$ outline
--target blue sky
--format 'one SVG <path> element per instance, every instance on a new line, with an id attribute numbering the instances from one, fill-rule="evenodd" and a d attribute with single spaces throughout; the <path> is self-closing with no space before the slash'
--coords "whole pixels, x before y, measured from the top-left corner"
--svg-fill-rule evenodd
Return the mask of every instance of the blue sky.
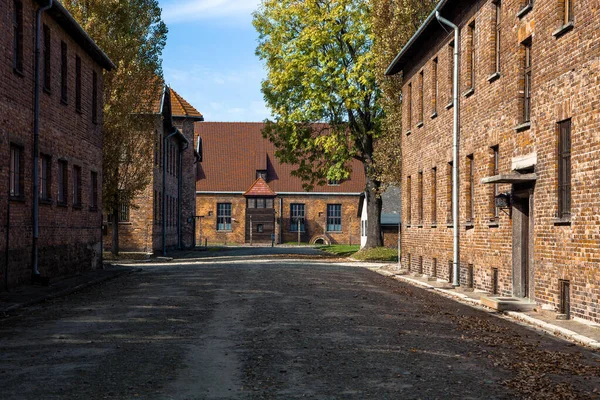
<path id="1" fill-rule="evenodd" d="M 163 17 L 169 29 L 167 45 L 163 54 L 163 68 L 166 82 L 204 115 L 206 121 L 261 121 L 269 116 L 269 112 L 265 106 L 260 88 L 261 81 L 266 75 L 262 64 L 255 54 L 257 35 L 251 23 L 252 19 L 251 12 L 257 8 L 260 0 L 159 0 L 163 13 Z"/>

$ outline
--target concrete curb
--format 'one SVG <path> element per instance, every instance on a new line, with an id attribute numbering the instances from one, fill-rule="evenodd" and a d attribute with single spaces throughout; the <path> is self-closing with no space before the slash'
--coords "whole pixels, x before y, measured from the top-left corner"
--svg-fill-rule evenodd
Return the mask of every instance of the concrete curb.
<path id="1" fill-rule="evenodd" d="M 565 328 L 560 327 L 519 312 L 511 311 L 507 311 L 497 314 L 505 316 L 520 323 L 525 324 L 552 335 L 596 350 L 600 350 L 600 342 Z M 437 288 L 427 283 L 402 275 L 398 275 L 391 272 L 377 268 L 368 268 L 371 270 L 387 277 L 416 286 L 434 291 L 444 296 L 455 300 L 475 308 L 477 308 L 488 311 L 494 311 L 484 306 L 478 301 L 469 297 L 466 295 L 441 288 Z"/>
<path id="2" fill-rule="evenodd" d="M 83 289 L 97 285 L 104 282 L 112 280 L 124 275 L 128 275 L 133 273 L 142 271 L 142 268 L 131 268 L 131 269 L 119 271 L 113 275 L 101 277 L 75 286 L 66 288 L 57 292 L 42 295 L 31 300 L 13 305 L 0 310 L 1 313 L 6 314 L 27 307 L 57 298 L 63 297 Z"/>

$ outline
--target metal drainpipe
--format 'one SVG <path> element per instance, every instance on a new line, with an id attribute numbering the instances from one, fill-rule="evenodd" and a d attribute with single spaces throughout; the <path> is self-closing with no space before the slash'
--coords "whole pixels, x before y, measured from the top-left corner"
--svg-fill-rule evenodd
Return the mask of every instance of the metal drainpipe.
<path id="1" fill-rule="evenodd" d="M 440 15 L 439 11 L 436 11 L 436 17 L 439 22 L 448 26 L 454 30 L 454 49 L 453 56 L 454 60 L 453 83 L 453 104 L 454 108 L 453 123 L 453 165 L 452 172 L 453 176 L 452 199 L 453 231 L 453 286 L 456 287 L 460 286 L 460 256 L 459 227 L 459 206 L 458 202 L 459 188 L 459 98 L 458 94 L 459 76 L 459 28 L 454 24 Z"/>
<path id="2" fill-rule="evenodd" d="M 163 187 L 162 196 L 162 238 L 163 256 L 167 256 L 166 237 L 166 207 L 166 189 L 167 167 L 167 143 L 169 139 L 173 137 L 177 134 L 177 129 L 174 132 L 167 136 L 163 140 L 163 176 L 162 189 Z"/>
<path id="3" fill-rule="evenodd" d="M 46 11 L 51 8 L 53 4 L 53 0 L 48 0 L 48 4 L 39 8 L 36 17 L 36 38 L 35 57 L 34 110 L 34 116 L 33 173 L 32 227 L 33 232 L 32 249 L 32 276 L 37 277 L 40 275 L 38 267 L 38 249 L 39 227 L 39 147 L 40 103 L 40 68 L 41 36 L 42 14 Z"/>
<path id="4" fill-rule="evenodd" d="M 178 241 L 178 249 L 180 250 L 182 249 L 181 230 L 181 208 L 182 186 L 182 159 L 183 153 L 189 146 L 189 142 L 186 141 L 183 147 L 181 145 L 179 150 L 178 181 L 178 191 L 177 214 L 177 219 Z"/>

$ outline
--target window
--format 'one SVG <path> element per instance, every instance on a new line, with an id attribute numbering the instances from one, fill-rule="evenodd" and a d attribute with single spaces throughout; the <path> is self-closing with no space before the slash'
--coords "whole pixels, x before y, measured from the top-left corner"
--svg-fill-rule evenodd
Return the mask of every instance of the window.
<path id="1" fill-rule="evenodd" d="M 256 173 L 256 179 L 261 178 L 264 180 L 268 179 L 267 178 L 267 171 L 265 170 L 257 170 Z"/>
<path id="2" fill-rule="evenodd" d="M 497 145 L 490 147 L 493 155 L 492 164 L 492 176 L 499 175 L 499 146 Z M 498 188 L 498 184 L 493 184 L 492 190 L 491 203 L 491 210 L 493 217 L 493 219 L 497 219 L 499 215 L 499 211 L 495 204 L 495 198 L 499 193 Z"/>
<path id="3" fill-rule="evenodd" d="M 411 121 L 412 115 L 412 83 L 409 83 L 407 87 L 406 104 L 407 115 L 406 120 L 407 129 L 405 131 L 410 132 L 412 124 L 412 119 Z"/>
<path id="4" fill-rule="evenodd" d="M 531 88 L 532 74 L 531 51 L 531 41 L 530 41 L 523 44 L 524 52 L 524 59 L 523 92 L 523 113 L 522 117 L 523 119 L 522 123 L 530 122 L 531 114 Z"/>
<path id="5" fill-rule="evenodd" d="M 412 190 L 411 185 L 412 187 L 412 181 L 411 176 L 407 176 L 407 186 L 406 190 L 407 196 L 407 223 L 410 225 L 412 222 Z"/>
<path id="6" fill-rule="evenodd" d="M 51 157 L 47 155 L 40 155 L 40 160 L 39 169 L 40 167 L 39 176 L 40 181 L 39 184 L 39 195 L 40 199 L 46 201 L 50 200 L 51 196 Z"/>
<path id="7" fill-rule="evenodd" d="M 453 196 L 452 190 L 453 186 L 453 162 L 449 162 L 447 168 L 447 203 L 447 224 L 453 224 L 452 200 Z"/>
<path id="8" fill-rule="evenodd" d="M 571 120 L 569 119 L 558 123 L 559 137 L 558 184 L 559 188 L 559 200 L 558 202 L 559 218 L 570 218 L 571 212 Z"/>
<path id="9" fill-rule="evenodd" d="M 130 209 L 129 204 L 121 204 L 119 207 L 119 223 L 126 223 L 130 221 Z"/>
<path id="10" fill-rule="evenodd" d="M 448 47 L 448 54 L 449 60 L 448 67 L 449 65 L 448 74 L 449 101 L 447 107 L 452 105 L 454 100 L 453 98 L 454 92 L 453 94 L 454 86 L 454 76 L 453 78 L 454 72 L 454 48 L 455 46 L 454 41 L 451 41 Z"/>
<path id="11" fill-rule="evenodd" d="M 305 205 L 303 204 L 292 203 L 290 206 L 290 232 L 298 232 L 298 227 L 302 233 L 305 231 Z"/>
<path id="12" fill-rule="evenodd" d="M 327 204 L 327 231 L 334 232 L 338 232 L 342 231 L 341 207 L 341 204 Z"/>
<path id="13" fill-rule="evenodd" d="M 264 231 L 264 225 L 262 224 L 257 224 L 257 233 L 263 233 Z"/>
<path id="14" fill-rule="evenodd" d="M 97 123 L 98 111 L 98 76 L 96 72 L 97 71 L 93 71 L 92 88 L 92 121 L 93 123 Z"/>
<path id="15" fill-rule="evenodd" d="M 23 7 L 22 1 L 18 0 L 14 0 L 13 3 L 13 64 L 14 70 L 23 73 Z"/>
<path id="16" fill-rule="evenodd" d="M 231 203 L 217 203 L 217 231 L 226 231 L 231 230 Z"/>
<path id="17" fill-rule="evenodd" d="M 335 179 L 328 179 L 328 186 L 339 186 L 340 182 L 339 180 Z"/>
<path id="18" fill-rule="evenodd" d="M 153 193 L 153 217 L 154 225 L 158 224 L 158 195 L 156 190 L 154 190 Z"/>
<path id="19" fill-rule="evenodd" d="M 58 203 L 62 205 L 66 205 L 68 198 L 68 166 L 67 162 L 63 160 L 59 160 L 58 165 L 58 188 L 57 199 Z"/>
<path id="20" fill-rule="evenodd" d="M 475 187 L 474 180 L 474 159 L 472 154 L 466 157 L 466 159 L 468 178 L 468 185 L 466 207 L 467 214 L 466 217 L 467 223 L 472 223 L 474 219 L 474 191 Z"/>
<path id="21" fill-rule="evenodd" d="M 81 207 L 82 202 L 81 195 L 81 167 L 74 165 L 73 168 L 73 207 Z"/>
<path id="22" fill-rule="evenodd" d="M 20 198 L 24 196 L 23 189 L 24 184 L 23 169 L 23 148 L 15 145 L 11 145 L 10 148 L 10 196 L 14 198 Z"/>
<path id="23" fill-rule="evenodd" d="M 68 55 L 67 44 L 63 41 L 61 41 L 61 102 L 68 103 Z"/>
<path id="24" fill-rule="evenodd" d="M 418 174 L 418 212 L 419 224 L 423 224 L 423 173 L 421 170 Z"/>
<path id="25" fill-rule="evenodd" d="M 51 92 L 51 75 L 52 77 L 51 68 L 51 35 L 50 30 L 48 26 L 44 24 L 43 27 L 43 69 L 44 67 L 43 76 L 43 87 L 47 92 Z"/>
<path id="26" fill-rule="evenodd" d="M 163 214 L 163 198 L 162 191 L 159 191 L 158 194 L 158 223 L 161 224 L 162 224 Z"/>
<path id="27" fill-rule="evenodd" d="M 257 198 L 256 201 L 256 208 L 265 208 L 265 198 Z"/>
<path id="28" fill-rule="evenodd" d="M 424 116 L 424 71 L 419 72 L 419 125 L 423 126 Z"/>
<path id="29" fill-rule="evenodd" d="M 494 68 L 493 73 L 500 73 L 500 53 L 501 45 L 500 47 L 501 39 L 501 0 L 497 0 L 493 3 L 494 7 L 495 18 L 494 25 L 494 42 L 493 40 L 494 48 Z"/>
<path id="30" fill-rule="evenodd" d="M 76 104 L 76 111 L 81 112 L 81 103 L 82 89 L 81 62 L 81 58 L 78 56 L 76 56 L 76 84 L 75 88 Z"/>
<path id="31" fill-rule="evenodd" d="M 567 25 L 573 22 L 573 1 L 575 0 L 563 0 L 563 25 Z"/>
<path id="32" fill-rule="evenodd" d="M 98 176 L 97 172 L 93 171 L 91 171 L 90 178 L 90 182 L 91 186 L 90 191 L 90 209 L 95 210 L 97 210 L 98 206 Z M 156 191 L 154 191 L 154 195 L 156 198 Z M 153 201 L 154 206 L 155 205 L 155 201 Z"/>
<path id="33" fill-rule="evenodd" d="M 468 49 L 467 47 L 468 55 L 468 89 L 473 90 L 475 87 L 475 66 L 476 62 L 475 53 L 475 22 L 472 22 L 468 27 Z"/>
<path id="34" fill-rule="evenodd" d="M 256 208 L 256 198 L 248 198 L 247 201 L 247 207 L 248 209 L 252 209 Z"/>
<path id="35" fill-rule="evenodd" d="M 437 169 L 435 166 L 433 169 L 432 167 L 431 196 L 431 223 L 436 225 L 437 221 Z"/>
<path id="36" fill-rule="evenodd" d="M 438 84 L 438 59 L 437 57 L 433 59 L 432 68 L 432 95 L 431 99 L 432 113 L 432 117 L 437 114 L 437 102 L 439 85 Z"/>

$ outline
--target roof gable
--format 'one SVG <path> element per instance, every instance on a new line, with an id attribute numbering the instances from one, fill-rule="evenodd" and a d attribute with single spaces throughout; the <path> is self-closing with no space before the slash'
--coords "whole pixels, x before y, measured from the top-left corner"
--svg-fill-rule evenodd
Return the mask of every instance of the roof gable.
<path id="1" fill-rule="evenodd" d="M 275 197 L 276 195 L 268 185 L 266 181 L 260 176 L 253 184 L 244 194 L 244 196 L 258 196 L 271 197 Z"/>

